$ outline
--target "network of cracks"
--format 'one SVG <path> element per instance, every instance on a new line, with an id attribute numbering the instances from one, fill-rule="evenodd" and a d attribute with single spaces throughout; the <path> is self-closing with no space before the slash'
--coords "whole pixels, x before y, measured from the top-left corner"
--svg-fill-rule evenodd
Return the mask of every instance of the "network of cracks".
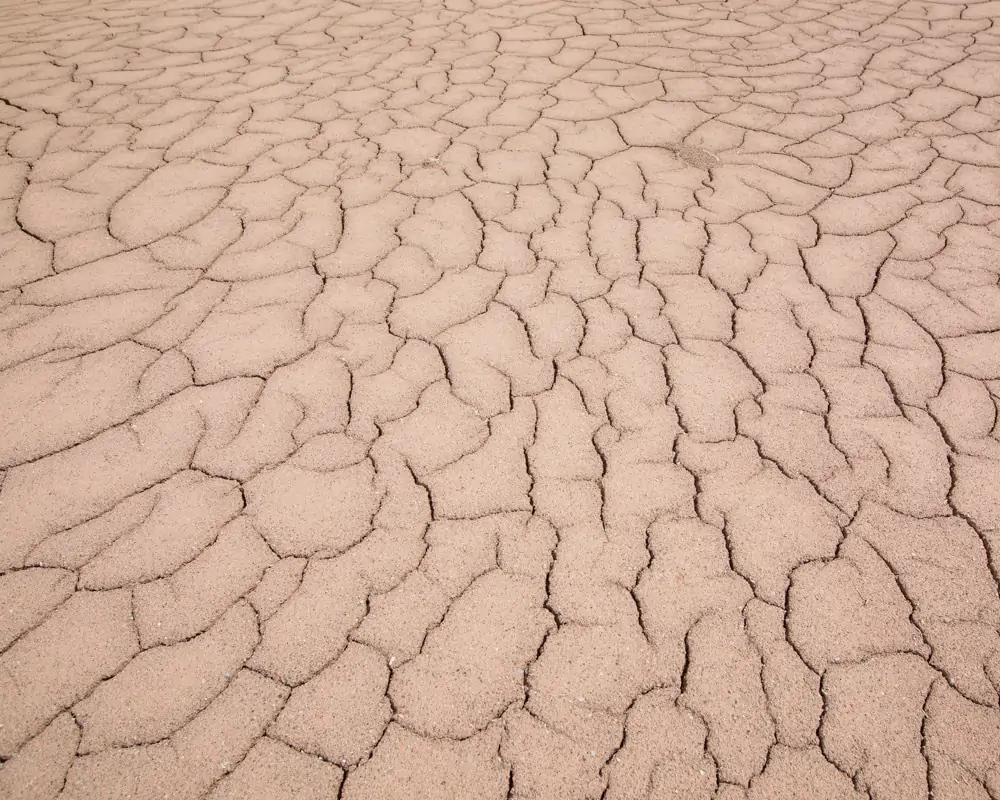
<path id="1" fill-rule="evenodd" d="M 43 0 L 0 7 L 0 798 L 23 800 L 320 800 L 643 800 L 998 800 L 1000 786 L 1000 2 L 775 0 L 690 2 L 531 0 Z"/>

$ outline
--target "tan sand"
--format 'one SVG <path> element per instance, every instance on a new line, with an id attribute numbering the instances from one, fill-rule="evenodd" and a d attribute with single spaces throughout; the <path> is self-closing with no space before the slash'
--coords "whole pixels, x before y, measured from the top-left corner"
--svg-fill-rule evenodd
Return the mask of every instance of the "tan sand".
<path id="1" fill-rule="evenodd" d="M 686 3 L 469 0 L 3 0 L 0 32 L 0 794 L 6 800 L 644 800 L 997 800 L 1000 795 L 1000 2 L 727 0 Z"/>

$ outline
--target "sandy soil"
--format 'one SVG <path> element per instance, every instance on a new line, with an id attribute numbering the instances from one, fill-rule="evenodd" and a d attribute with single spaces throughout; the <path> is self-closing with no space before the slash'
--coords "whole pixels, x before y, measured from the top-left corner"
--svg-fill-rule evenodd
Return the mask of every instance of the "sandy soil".
<path id="1" fill-rule="evenodd" d="M 1000 2 L 705 1 L 700 3 L 414 0 L 45 0 L 0 7 L 0 797 L 16 800 L 293 800 L 667 799 L 700 800 L 986 800 L 1000 798 L 1000 30 Z"/>

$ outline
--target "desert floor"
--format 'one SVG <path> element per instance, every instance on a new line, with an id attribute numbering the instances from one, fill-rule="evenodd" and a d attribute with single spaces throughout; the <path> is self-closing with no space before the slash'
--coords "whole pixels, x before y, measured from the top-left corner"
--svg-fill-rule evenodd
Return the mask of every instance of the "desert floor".
<path id="1" fill-rule="evenodd" d="M 770 0 L 685 3 L 462 0 L 49 0 L 5 2 L 0 20 L 0 797 L 16 800 L 320 800 L 640 800 L 987 800 L 1000 794 L 1000 2 Z"/>

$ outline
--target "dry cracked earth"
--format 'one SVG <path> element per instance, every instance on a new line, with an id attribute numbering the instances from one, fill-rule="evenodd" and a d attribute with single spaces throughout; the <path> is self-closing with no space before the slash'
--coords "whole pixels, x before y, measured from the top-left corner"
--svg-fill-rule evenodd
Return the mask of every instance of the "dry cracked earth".
<path id="1" fill-rule="evenodd" d="M 984 800 L 1000 798 L 1000 2 L 772 0 L 678 3 L 548 0 L 101 0 L 45 0 L 0 8 L 0 260 L 0 796 L 13 799 L 408 800 L 417 799 Z"/>

